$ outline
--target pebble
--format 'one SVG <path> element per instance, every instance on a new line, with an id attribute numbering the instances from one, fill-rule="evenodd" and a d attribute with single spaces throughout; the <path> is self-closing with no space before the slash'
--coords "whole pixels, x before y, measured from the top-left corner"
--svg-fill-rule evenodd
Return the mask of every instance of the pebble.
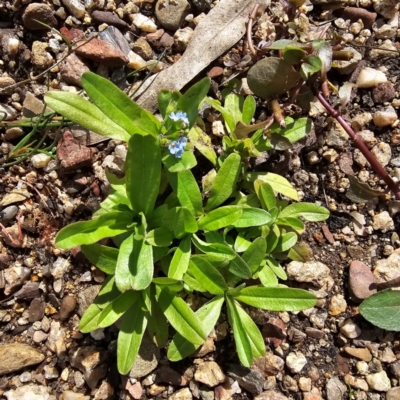
<path id="1" fill-rule="evenodd" d="M 335 15 L 338 14 L 345 20 L 350 20 L 353 22 L 358 22 L 358 19 L 362 21 L 366 29 L 370 29 L 375 21 L 377 16 L 377 14 L 373 12 L 370 12 L 363 8 L 353 7 L 345 7 L 345 8 L 334 13 Z"/>
<path id="2" fill-rule="evenodd" d="M 396 96 L 396 92 L 392 83 L 392 82 L 388 81 L 388 82 L 379 83 L 379 84 L 375 86 L 372 90 L 372 97 L 375 103 L 380 103 L 389 102 L 393 100 Z"/>
<path id="3" fill-rule="evenodd" d="M 399 9 L 399 5 L 398 0 L 374 0 L 373 3 L 373 7 L 376 12 L 386 18 L 391 18 L 395 15 L 397 10 Z"/>
<path id="4" fill-rule="evenodd" d="M 378 284 L 388 282 L 395 279 L 400 278 L 400 255 L 396 252 L 392 253 L 387 259 L 382 259 L 377 261 L 374 267 L 373 272 L 375 279 Z"/>
<path id="5" fill-rule="evenodd" d="M 77 312 L 79 316 L 82 316 L 87 309 L 93 302 L 94 300 L 97 296 L 101 287 L 100 285 L 93 285 L 83 290 L 78 292 L 78 308 Z"/>
<path id="6" fill-rule="evenodd" d="M 372 356 L 370 351 L 366 348 L 361 348 L 345 347 L 344 349 L 346 353 L 353 357 L 354 357 L 362 361 L 369 362 L 372 360 Z"/>
<path id="7" fill-rule="evenodd" d="M 386 392 L 391 388 L 391 384 L 389 379 L 385 371 L 381 371 L 377 373 L 366 375 L 366 380 L 371 389 L 374 390 L 379 391 Z"/>
<path id="8" fill-rule="evenodd" d="M 131 384 L 129 380 L 127 383 L 126 389 L 129 393 L 132 398 L 136 400 L 140 400 L 142 396 L 143 392 L 142 386 L 141 386 L 140 382 L 135 382 L 137 383 Z"/>
<path id="9" fill-rule="evenodd" d="M 373 115 L 373 120 L 375 125 L 379 127 L 383 127 L 391 125 L 395 122 L 398 118 L 397 114 L 395 110 L 391 105 L 384 110 L 375 112 Z"/>
<path id="10" fill-rule="evenodd" d="M 193 35 L 194 30 L 189 27 L 186 27 L 182 29 L 178 29 L 175 33 L 173 37 L 174 39 L 174 44 L 177 51 L 184 51 L 188 45 L 189 42 Z"/>
<path id="11" fill-rule="evenodd" d="M 349 374 L 344 375 L 344 379 L 345 383 L 356 389 L 365 390 L 363 391 L 368 391 L 368 386 L 367 382 L 363 379 L 354 377 Z"/>
<path id="12" fill-rule="evenodd" d="M 54 59 L 49 52 L 47 52 L 48 47 L 48 43 L 44 42 L 36 41 L 34 41 L 32 45 L 31 59 L 34 66 L 39 69 L 44 69 L 48 68 L 53 64 L 54 60 Z"/>
<path id="13" fill-rule="evenodd" d="M 21 386 L 13 390 L 8 391 L 3 394 L 9 400 L 49 400 L 50 398 L 49 391 L 50 393 L 51 388 L 49 387 L 42 386 L 30 384 L 30 385 Z"/>
<path id="14" fill-rule="evenodd" d="M 298 282 L 309 282 L 319 287 L 326 286 L 329 291 L 333 285 L 333 281 L 330 275 L 330 269 L 324 264 L 320 262 L 307 262 L 303 263 L 298 261 L 293 261 L 288 264 L 287 269 L 288 278 L 294 280 Z"/>
<path id="15" fill-rule="evenodd" d="M 252 369 L 260 372 L 265 377 L 279 374 L 284 368 L 285 363 L 283 359 L 279 356 L 275 355 L 271 352 L 267 352 L 264 356 L 253 360 Z"/>
<path id="16" fill-rule="evenodd" d="M 291 352 L 287 355 L 286 360 L 286 365 L 290 370 L 293 373 L 300 373 L 301 371 L 307 363 L 307 359 L 302 352 Z"/>
<path id="17" fill-rule="evenodd" d="M 201 382 L 209 387 L 214 387 L 221 383 L 225 381 L 225 375 L 217 363 L 213 361 L 208 361 L 210 362 L 206 362 L 199 364 L 195 372 L 194 378 L 197 382 Z"/>
<path id="18" fill-rule="evenodd" d="M 47 339 L 48 335 L 42 331 L 38 330 L 40 331 L 35 331 L 32 338 L 35 343 L 40 343 Z"/>
<path id="19" fill-rule="evenodd" d="M 387 363 L 392 363 L 396 361 L 397 360 L 396 356 L 392 350 L 391 348 L 387 347 L 381 352 L 380 351 L 378 357 L 379 361 Z"/>
<path id="20" fill-rule="evenodd" d="M 13 78 L 5 76 L 1 77 L 0 78 L 0 88 L 1 90 L 6 88 L 7 87 L 15 84 L 15 80 Z M 11 88 L 12 89 L 8 89 L 3 93 L 7 94 L 11 94 L 13 93 L 13 89 Z"/>
<path id="21" fill-rule="evenodd" d="M 372 226 L 375 230 L 379 230 L 383 233 L 385 233 L 389 231 L 394 230 L 394 224 L 393 220 L 387 211 L 383 211 L 383 212 L 376 214 L 372 217 Z"/>
<path id="22" fill-rule="evenodd" d="M 343 150 L 348 148 L 348 146 L 349 136 L 336 120 L 335 120 L 327 133 L 325 137 L 325 141 L 327 146 L 337 148 L 335 149 Z"/>
<path id="23" fill-rule="evenodd" d="M 361 71 L 357 79 L 356 84 L 358 88 L 372 88 L 376 86 L 380 83 L 387 82 L 387 78 L 385 74 L 383 72 L 369 67 L 364 67 Z"/>
<path id="24" fill-rule="evenodd" d="M 29 307 L 29 322 L 33 323 L 34 322 L 39 321 L 44 317 L 45 309 L 45 304 L 40 298 L 36 298 L 34 299 L 33 299 Z"/>
<path id="25" fill-rule="evenodd" d="M 62 0 L 63 5 L 65 6 L 74 17 L 78 19 L 82 19 L 85 15 L 85 6 L 78 0 Z"/>
<path id="26" fill-rule="evenodd" d="M 17 114 L 17 111 L 12 107 L 8 105 L 4 104 L 0 104 L 0 113 L 6 122 L 7 121 L 12 120 L 16 118 Z"/>
<path id="27" fill-rule="evenodd" d="M 46 154 L 42 153 L 37 153 L 39 154 L 36 154 L 31 157 L 31 162 L 34 168 L 43 168 L 47 166 L 51 159 L 51 157 Z"/>
<path id="28" fill-rule="evenodd" d="M 366 265 L 360 261 L 354 260 L 351 264 L 349 270 L 349 287 L 352 297 L 359 302 L 366 299 L 372 295 L 377 292 L 377 287 L 374 276 L 370 268 Z"/>
<path id="29" fill-rule="evenodd" d="M 142 68 L 146 66 L 146 61 L 139 55 L 132 51 L 131 50 L 128 54 L 128 60 L 129 60 L 127 65 L 128 67 L 136 70 Z M 120 170 L 122 171 L 121 167 L 116 168 Z"/>
<path id="30" fill-rule="evenodd" d="M 128 24 L 124 21 L 117 15 L 111 12 L 107 11 L 104 11 L 96 10 L 91 13 L 91 17 L 93 21 L 100 24 L 105 23 L 108 25 L 111 25 L 122 29 L 128 27 Z"/>
<path id="31" fill-rule="evenodd" d="M 0 376 L 13 372 L 18 371 L 28 366 L 35 365 L 40 363 L 44 360 L 45 356 L 41 352 L 35 348 L 29 345 L 21 343 L 11 343 L 9 344 L 0 345 L 0 359 L 2 360 L 0 364 Z"/>
<path id="32" fill-rule="evenodd" d="M 71 53 L 60 65 L 60 76 L 62 81 L 70 85 L 82 87 L 82 83 L 81 80 L 83 73 L 91 71 L 90 70 L 84 61 L 74 53 Z"/>
<path id="33" fill-rule="evenodd" d="M 57 369 L 53 366 L 46 365 L 45 367 L 44 365 L 44 375 L 46 379 L 55 379 L 59 377 L 59 373 Z"/>
<path id="34" fill-rule="evenodd" d="M 281 393 L 273 390 L 268 390 L 253 398 L 255 399 L 253 400 L 288 400 L 290 399 Z"/>
<path id="35" fill-rule="evenodd" d="M 193 398 L 192 394 L 189 388 L 184 388 L 174 392 L 170 397 L 169 395 L 168 400 L 192 400 Z"/>
<path id="36" fill-rule="evenodd" d="M 151 372 L 157 367 L 160 357 L 160 351 L 158 347 L 150 338 L 146 333 L 143 337 L 142 341 L 137 357 L 133 366 L 129 374 L 129 378 L 140 378 L 147 375 Z"/>
<path id="37" fill-rule="evenodd" d="M 228 364 L 227 367 L 226 372 L 229 377 L 237 381 L 240 387 L 246 390 L 255 396 L 262 393 L 265 380 L 261 373 L 243 366 L 235 364 Z"/>
<path id="38" fill-rule="evenodd" d="M 158 0 L 155 9 L 155 13 L 158 20 L 163 27 L 172 31 L 175 31 L 180 28 L 186 17 L 189 12 L 190 6 L 187 0 L 174 0 L 173 2 L 168 0 Z"/>
<path id="39" fill-rule="evenodd" d="M 353 339 L 357 338 L 361 333 L 361 330 L 357 324 L 351 319 L 346 319 L 343 323 L 340 328 L 340 332 L 348 338 Z"/>
<path id="40" fill-rule="evenodd" d="M 133 51 L 145 60 L 149 60 L 151 58 L 153 51 L 147 40 L 143 37 L 141 37 L 133 44 L 132 49 Z"/>
<path id="41" fill-rule="evenodd" d="M 199 10 L 201 11 L 205 11 L 205 10 L 210 8 L 213 2 L 213 0 L 192 0 L 193 5 Z"/>
<path id="42" fill-rule="evenodd" d="M 32 270 L 30 268 L 14 265 L 4 270 L 4 277 L 6 284 L 4 290 L 4 294 L 7 296 L 12 293 L 28 279 L 31 274 Z"/>
<path id="43" fill-rule="evenodd" d="M 4 224 L 9 222 L 12 221 L 17 214 L 19 209 L 18 208 L 18 207 L 14 205 L 11 205 L 7 207 L 0 211 L 0 222 Z"/>
<path id="44" fill-rule="evenodd" d="M 340 314 L 346 312 L 347 307 L 347 303 L 343 295 L 339 294 L 333 296 L 332 297 L 329 304 L 329 314 L 333 316 L 339 315 Z"/>
<path id="45" fill-rule="evenodd" d="M 77 302 L 76 297 L 71 295 L 66 295 L 62 300 L 59 315 L 60 320 L 66 320 L 74 309 L 76 308 Z"/>
<path id="46" fill-rule="evenodd" d="M 132 24 L 144 32 L 153 33 L 157 31 L 157 25 L 148 17 L 142 14 L 138 13 L 131 16 L 131 18 Z"/>
<path id="47" fill-rule="evenodd" d="M 85 396 L 85 395 L 81 393 L 77 393 L 70 390 L 66 390 L 68 391 L 65 391 L 60 395 L 59 400 L 90 400 L 90 396 Z"/>
<path id="48" fill-rule="evenodd" d="M 36 3 L 32 3 L 27 6 L 22 15 L 22 20 L 24 25 L 27 29 L 34 30 L 44 30 L 49 28 L 36 21 L 39 21 L 52 27 L 58 27 L 57 19 L 54 17 L 52 8 L 46 4 Z"/>
<path id="49" fill-rule="evenodd" d="M 341 399 L 345 398 L 345 394 L 347 390 L 346 384 L 345 386 L 338 377 L 333 377 L 328 380 L 328 381 L 326 385 L 326 392 L 327 400 L 334 400 Z"/>
<path id="50" fill-rule="evenodd" d="M 396 387 L 389 389 L 386 393 L 386 400 L 396 400 L 400 399 L 400 387 Z"/>

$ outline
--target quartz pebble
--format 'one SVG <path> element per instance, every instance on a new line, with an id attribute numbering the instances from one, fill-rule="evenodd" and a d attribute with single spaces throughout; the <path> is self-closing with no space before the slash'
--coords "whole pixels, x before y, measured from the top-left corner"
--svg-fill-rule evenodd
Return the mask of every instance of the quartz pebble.
<path id="1" fill-rule="evenodd" d="M 329 308 L 329 314 L 333 316 L 335 316 L 345 312 L 347 308 L 347 304 L 345 299 L 343 295 L 339 294 L 337 294 L 332 297 L 330 301 Z"/>
<path id="2" fill-rule="evenodd" d="M 398 117 L 396 111 L 391 105 L 384 110 L 375 112 L 373 115 L 373 120 L 375 125 L 379 127 L 383 127 L 388 126 L 392 124 L 396 121 Z"/>
<path id="3" fill-rule="evenodd" d="M 135 14 L 131 17 L 132 24 L 136 26 L 136 27 L 144 32 L 152 33 L 157 31 L 157 26 L 150 18 L 145 16 L 145 15 L 139 13 Z"/>
<path id="4" fill-rule="evenodd" d="M 31 161 L 32 165 L 36 168 L 43 168 L 47 166 L 51 159 L 51 157 L 46 154 L 42 153 L 37 153 L 39 154 L 36 154 L 31 157 Z"/>
<path id="5" fill-rule="evenodd" d="M 381 370 L 383 371 L 381 371 L 377 373 L 367 375 L 366 378 L 367 382 L 371 389 L 378 391 L 386 392 L 391 388 L 391 384 L 389 379 L 385 371 Z"/>
<path id="6" fill-rule="evenodd" d="M 383 72 L 369 67 L 364 67 L 366 68 L 362 69 L 357 79 L 356 84 L 358 88 L 372 88 L 376 86 L 377 84 L 382 83 L 387 81 L 387 77 L 386 76 Z"/>
<path id="7" fill-rule="evenodd" d="M 286 364 L 292 373 L 297 373 L 301 372 L 301 371 L 307 363 L 307 358 L 300 352 L 292 352 L 287 355 L 286 360 Z"/>
<path id="8" fill-rule="evenodd" d="M 340 328 L 340 332 L 346 336 L 347 338 L 354 339 L 358 337 L 361 333 L 361 330 L 357 324 L 351 319 L 346 319 L 343 323 Z"/>
<path id="9" fill-rule="evenodd" d="M 221 383 L 225 381 L 225 376 L 223 372 L 217 363 L 213 361 L 208 361 L 210 362 L 205 362 L 198 365 L 197 369 L 194 375 L 194 379 L 198 382 L 200 382 L 210 387 L 214 387 Z"/>
<path id="10" fill-rule="evenodd" d="M 84 17 L 85 13 L 85 6 L 78 0 L 62 0 L 63 5 L 65 6 L 74 17 L 78 19 L 82 19 Z"/>
<path id="11" fill-rule="evenodd" d="M 396 252 L 392 253 L 387 259 L 382 259 L 377 261 L 375 265 L 373 270 L 373 274 L 378 284 L 388 282 L 395 279 L 400 278 L 400 255 Z"/>
<path id="12" fill-rule="evenodd" d="M 388 232 L 389 231 L 394 230 L 394 224 L 393 220 L 387 211 L 383 211 L 383 212 L 377 214 L 373 216 L 372 221 L 373 221 L 372 225 L 375 230 L 379 230 L 384 233 Z"/>

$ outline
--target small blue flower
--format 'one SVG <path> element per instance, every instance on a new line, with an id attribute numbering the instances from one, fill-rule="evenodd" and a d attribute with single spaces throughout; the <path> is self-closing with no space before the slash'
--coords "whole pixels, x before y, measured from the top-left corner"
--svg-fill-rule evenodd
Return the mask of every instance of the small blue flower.
<path id="1" fill-rule="evenodd" d="M 173 111 L 169 116 L 170 118 L 175 121 L 179 121 L 179 120 L 183 122 L 184 124 L 189 125 L 189 121 L 185 112 L 179 111 L 175 113 Z"/>
<path id="2" fill-rule="evenodd" d="M 173 141 L 171 142 L 168 147 L 170 153 L 173 155 L 177 158 L 181 158 L 184 152 L 184 148 L 185 148 L 187 142 L 187 138 L 186 137 L 182 137 L 175 141 Z"/>

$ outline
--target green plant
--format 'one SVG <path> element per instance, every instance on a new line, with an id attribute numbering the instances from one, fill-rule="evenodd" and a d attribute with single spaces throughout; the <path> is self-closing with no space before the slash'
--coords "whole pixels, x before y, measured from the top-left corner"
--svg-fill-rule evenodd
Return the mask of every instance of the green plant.
<path id="1" fill-rule="evenodd" d="M 56 244 L 65 250 L 79 245 L 88 259 L 108 276 L 95 300 L 82 317 L 79 328 L 84 332 L 106 327 L 120 320 L 117 351 L 119 372 L 128 373 L 136 357 L 143 335 L 146 330 L 160 347 L 165 346 L 168 339 L 168 322 L 176 331 L 168 350 L 169 360 L 177 361 L 191 354 L 203 344 L 220 317 L 222 306 L 226 304 L 228 320 L 232 328 L 240 362 L 249 367 L 254 357 L 264 355 L 265 347 L 261 333 L 242 305 L 274 311 L 300 310 L 312 307 L 317 303 L 313 294 L 303 290 L 290 288 L 278 283 L 278 278 L 285 280 L 286 274 L 280 263 L 297 242 L 298 236 L 305 230 L 301 218 L 310 221 L 323 221 L 330 215 L 325 208 L 309 203 L 293 203 L 277 197 L 276 192 L 297 201 L 297 193 L 285 178 L 274 174 L 247 171 L 241 155 L 231 148 L 229 154 L 214 160 L 218 170 L 208 174 L 200 186 L 191 169 L 198 164 L 191 147 L 199 147 L 199 134 L 194 125 L 200 104 L 208 92 L 209 81 L 205 78 L 193 86 L 184 94 L 163 90 L 159 95 L 159 108 L 163 118 L 162 122 L 136 104 L 110 82 L 91 73 L 83 75 L 83 85 L 93 104 L 75 95 L 53 92 L 46 95 L 48 105 L 68 118 L 96 131 L 129 142 L 124 178 L 119 179 L 107 171 L 111 191 L 91 220 L 74 223 L 63 228 L 56 237 Z M 197 293 L 200 306 L 195 311 L 183 300 L 188 293 Z M 97 243 L 109 238 L 107 245 Z M 250 278 L 254 285 L 248 286 Z M 208 156 L 213 154 L 209 147 Z"/>

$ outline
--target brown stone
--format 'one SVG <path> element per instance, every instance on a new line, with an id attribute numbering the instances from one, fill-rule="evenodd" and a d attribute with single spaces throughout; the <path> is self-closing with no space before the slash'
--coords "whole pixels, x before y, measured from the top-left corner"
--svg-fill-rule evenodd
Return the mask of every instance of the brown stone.
<path id="1" fill-rule="evenodd" d="M 90 71 L 90 70 L 80 57 L 79 57 L 74 53 L 72 53 L 61 63 L 60 68 L 60 72 L 61 80 L 68 84 L 77 86 L 82 87 L 82 84 L 81 80 L 83 73 Z"/>
<path id="2" fill-rule="evenodd" d="M 164 33 L 156 45 L 156 46 L 168 48 L 172 47 L 174 43 L 174 40 L 172 36 L 167 33 Z"/>
<path id="3" fill-rule="evenodd" d="M 28 5 L 23 13 L 22 18 L 23 23 L 26 28 L 32 30 L 45 30 L 49 28 L 41 24 L 37 21 L 41 22 L 52 27 L 57 27 L 57 20 L 54 16 L 54 12 L 49 5 L 38 3 L 32 3 Z"/>
<path id="4" fill-rule="evenodd" d="M 122 51 L 115 47 L 109 42 L 95 38 L 88 40 L 86 44 L 82 41 L 77 42 L 77 46 L 75 51 L 77 55 L 81 56 L 99 63 L 109 67 L 117 67 L 125 65 L 129 62 L 128 58 Z"/>
<path id="5" fill-rule="evenodd" d="M 165 31 L 162 29 L 160 29 L 155 32 L 149 33 L 146 35 L 146 39 L 151 43 L 154 43 L 160 40 L 160 39 L 163 35 Z"/>
<path id="6" fill-rule="evenodd" d="M 74 28 L 69 29 L 65 27 L 62 27 L 60 30 L 61 34 L 65 36 L 68 40 L 72 41 L 79 40 L 84 38 L 84 34 L 82 30 Z"/>
<path id="7" fill-rule="evenodd" d="M 368 362 L 372 360 L 372 356 L 370 351 L 366 348 L 361 348 L 345 347 L 345 352 L 349 355 L 363 361 Z"/>
<path id="8" fill-rule="evenodd" d="M 69 317 L 70 313 L 74 310 L 77 304 L 77 300 L 74 296 L 68 295 L 63 298 L 60 309 L 59 316 L 60 320 L 65 320 Z"/>
<path id="9" fill-rule="evenodd" d="M 268 390 L 264 392 L 253 398 L 255 399 L 253 400 L 288 400 L 288 397 L 287 397 L 281 393 L 277 392 L 273 390 Z"/>
<path id="10" fill-rule="evenodd" d="M 33 347 L 29 345 L 21 343 L 11 343 L 9 344 L 0 345 L 0 376 L 13 372 L 18 371 L 29 366 L 37 364 L 43 361 L 45 357 L 40 351 Z"/>
<path id="11" fill-rule="evenodd" d="M 124 21 L 117 15 L 111 12 L 106 11 L 102 11 L 96 10 L 91 14 L 92 20 L 99 24 L 104 23 L 114 26 L 118 28 L 124 28 L 128 27 L 128 24 Z"/>
<path id="12" fill-rule="evenodd" d="M 365 9 L 356 7 L 345 7 L 344 9 L 340 9 L 334 12 L 334 15 L 342 18 L 346 20 L 349 19 L 353 22 L 357 22 L 360 18 L 361 19 L 366 29 L 370 29 L 375 21 L 377 17 L 377 13 L 373 12 L 370 12 Z"/>
<path id="13" fill-rule="evenodd" d="M 221 67 L 215 66 L 208 72 L 208 76 L 211 78 L 214 78 L 223 75 L 224 69 Z"/>
<path id="14" fill-rule="evenodd" d="M 57 157 L 59 158 L 61 167 L 61 173 L 70 173 L 75 171 L 80 168 L 91 165 L 92 161 L 92 156 L 95 150 L 82 145 L 75 139 L 70 131 L 66 131 L 58 143 L 57 148 Z"/>
<path id="15" fill-rule="evenodd" d="M 369 297 L 373 294 L 377 292 L 377 287 L 374 276 L 370 268 L 360 261 L 356 260 L 351 263 L 349 271 L 349 286 L 351 293 L 355 300 L 361 301 Z"/>
<path id="16" fill-rule="evenodd" d="M 392 82 L 388 81 L 386 82 L 382 82 L 377 84 L 372 90 L 372 97 L 375 103 L 380 103 L 389 102 L 393 100 L 396 96 L 396 92 L 392 83 Z"/>
<path id="17" fill-rule="evenodd" d="M 187 384 L 187 380 L 184 377 L 174 370 L 168 367 L 161 367 L 158 371 L 156 378 L 156 383 L 161 383 L 161 382 L 170 384 L 176 386 L 183 386 Z"/>
<path id="18" fill-rule="evenodd" d="M 32 323 L 38 321 L 39 321 L 44 317 L 45 309 L 45 304 L 40 298 L 36 298 L 32 300 L 32 301 L 29 308 L 29 322 Z"/>

